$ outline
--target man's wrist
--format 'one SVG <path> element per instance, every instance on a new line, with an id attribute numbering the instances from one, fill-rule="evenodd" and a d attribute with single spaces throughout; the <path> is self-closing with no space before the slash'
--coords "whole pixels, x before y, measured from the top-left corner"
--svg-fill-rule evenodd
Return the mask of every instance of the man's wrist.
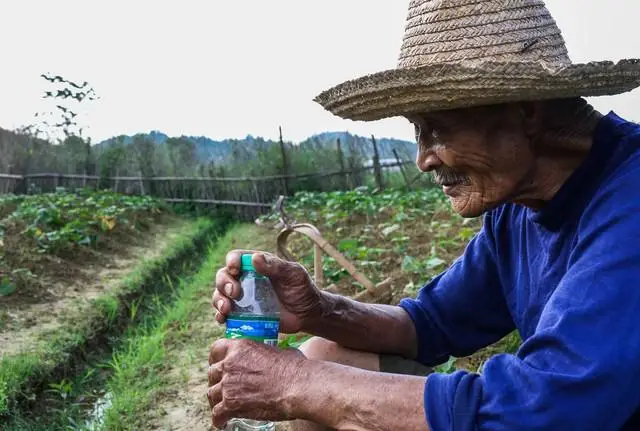
<path id="1" fill-rule="evenodd" d="M 290 364 L 295 371 L 287 376 L 289 383 L 285 392 L 283 406 L 287 417 L 299 419 L 309 417 L 312 413 L 307 409 L 315 404 L 311 398 L 321 395 L 310 387 L 314 380 L 314 372 L 317 377 L 321 371 L 315 370 L 317 362 L 303 357 L 297 360 L 295 364 Z"/>
<path id="2" fill-rule="evenodd" d="M 328 317 L 330 317 L 335 307 L 335 302 L 336 300 L 335 295 L 320 290 L 319 295 L 318 307 L 315 312 L 304 321 L 302 327 L 302 331 L 310 334 L 317 335 L 318 328 L 322 328 L 324 323 Z"/>

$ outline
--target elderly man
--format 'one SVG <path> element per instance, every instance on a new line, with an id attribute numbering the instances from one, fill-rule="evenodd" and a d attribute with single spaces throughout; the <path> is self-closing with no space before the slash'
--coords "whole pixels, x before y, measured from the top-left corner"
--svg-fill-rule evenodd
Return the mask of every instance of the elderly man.
<path id="1" fill-rule="evenodd" d="M 281 326 L 283 332 L 304 331 L 316 335 L 298 351 L 284 351 L 247 341 L 220 340 L 211 347 L 208 392 L 214 424 L 221 425 L 230 417 L 293 421 L 295 429 L 396 430 L 597 430 L 640 429 L 640 127 L 613 114 L 598 114 L 582 97 L 620 93 L 640 86 L 639 62 L 571 64 L 558 28 L 541 0 L 412 0 L 398 69 L 347 82 L 320 95 L 316 100 L 334 114 L 363 121 L 402 115 L 414 125 L 419 151 L 416 164 L 423 171 L 433 173 L 457 212 L 466 217 L 483 216 L 484 226 L 453 265 L 423 287 L 415 299 L 404 299 L 398 306 L 365 304 L 317 290 L 303 267 L 260 252 L 254 258 L 255 268 L 272 279 L 283 306 Z M 481 372 L 432 373 L 430 368 L 452 356 L 463 357 L 504 337 L 516 328 L 524 341 L 516 354 L 499 354 L 487 361 Z M 239 254 L 231 251 L 225 267 L 218 271 L 213 301 L 222 324 L 238 291 Z"/>

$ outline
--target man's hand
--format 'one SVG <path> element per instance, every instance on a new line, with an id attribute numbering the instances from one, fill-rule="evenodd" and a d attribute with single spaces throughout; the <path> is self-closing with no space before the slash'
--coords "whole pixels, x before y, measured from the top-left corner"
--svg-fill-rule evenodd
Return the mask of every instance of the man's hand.
<path id="1" fill-rule="evenodd" d="M 368 371 L 328 362 L 309 360 L 295 350 L 284 350 L 247 340 L 220 339 L 211 346 L 209 357 L 209 388 L 207 393 L 212 413 L 212 423 L 221 429 L 231 418 L 241 418 L 272 421 L 307 420 L 333 429 L 404 430 L 427 430 L 423 401 L 425 378 Z"/>
<path id="2" fill-rule="evenodd" d="M 209 388 L 207 394 L 211 408 L 213 425 L 221 429 L 230 418 L 241 418 L 277 421 L 287 420 L 289 416 L 287 395 L 296 373 L 301 367 L 302 362 L 306 360 L 304 356 L 291 350 L 282 350 L 249 340 L 239 340 L 219 339 L 210 347 L 208 376 Z"/>
<path id="3" fill-rule="evenodd" d="M 253 253 L 253 264 L 257 272 L 269 278 L 281 303 L 280 322 L 280 332 L 287 333 L 295 333 L 304 330 L 306 323 L 321 315 L 321 307 L 323 300 L 323 295 L 316 287 L 304 267 L 296 263 L 285 261 L 265 252 L 244 251 L 236 250 L 227 254 L 226 265 L 217 272 L 213 297 L 213 306 L 219 311 L 215 319 L 220 323 L 225 323 L 227 315 L 231 312 L 231 300 L 239 297 L 241 293 L 239 278 L 241 271 L 241 263 L 240 258 L 243 253 Z"/>

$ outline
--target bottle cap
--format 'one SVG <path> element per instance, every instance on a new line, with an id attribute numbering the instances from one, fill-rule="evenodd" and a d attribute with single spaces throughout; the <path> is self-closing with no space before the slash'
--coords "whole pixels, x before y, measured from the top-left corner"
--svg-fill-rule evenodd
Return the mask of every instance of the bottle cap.
<path id="1" fill-rule="evenodd" d="M 241 270 L 244 271 L 251 271 L 255 272 L 255 269 L 252 263 L 252 254 L 243 254 L 241 257 Z"/>

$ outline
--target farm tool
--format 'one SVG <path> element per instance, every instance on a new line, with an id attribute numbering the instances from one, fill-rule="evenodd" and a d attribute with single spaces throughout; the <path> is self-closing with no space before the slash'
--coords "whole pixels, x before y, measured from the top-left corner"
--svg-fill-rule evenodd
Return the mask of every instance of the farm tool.
<path id="1" fill-rule="evenodd" d="M 325 286 L 323 272 L 323 253 L 333 258 L 340 265 L 358 282 L 363 286 L 364 290 L 355 295 L 353 299 L 364 302 L 387 303 L 391 301 L 392 278 L 388 278 L 376 285 L 356 268 L 354 264 L 350 261 L 324 238 L 316 227 L 309 223 L 298 223 L 290 218 L 286 213 L 284 207 L 285 196 L 280 196 L 276 203 L 280 216 L 280 223 L 284 226 L 277 235 L 276 246 L 278 256 L 289 261 L 296 261 L 288 249 L 286 244 L 293 233 L 301 234 L 311 239 L 314 243 L 314 280 L 317 287 L 324 290 L 336 292 L 336 285 Z"/>

